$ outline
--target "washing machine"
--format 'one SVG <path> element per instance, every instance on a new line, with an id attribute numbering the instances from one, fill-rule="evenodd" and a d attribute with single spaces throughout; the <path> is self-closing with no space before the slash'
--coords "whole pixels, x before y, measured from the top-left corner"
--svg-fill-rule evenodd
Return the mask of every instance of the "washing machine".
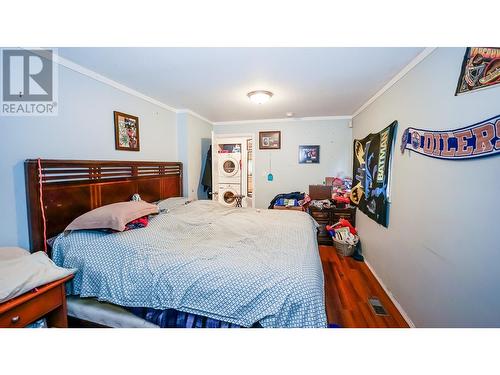
<path id="1" fill-rule="evenodd" d="M 236 203 L 235 195 L 241 195 L 241 184 L 219 184 L 218 197 L 219 202 L 226 206 L 231 207 L 235 207 Z"/>
<path id="2" fill-rule="evenodd" d="M 219 184 L 241 184 L 241 153 L 219 153 L 218 157 L 219 181 L 218 179 Z"/>

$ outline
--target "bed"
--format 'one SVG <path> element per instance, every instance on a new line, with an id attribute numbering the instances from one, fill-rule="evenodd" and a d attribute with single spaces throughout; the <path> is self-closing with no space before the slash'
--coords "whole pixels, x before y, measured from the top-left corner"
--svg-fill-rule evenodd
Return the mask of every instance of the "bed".
<path id="1" fill-rule="evenodd" d="M 170 202 L 169 198 L 181 196 L 182 165 L 178 163 L 163 163 L 143 165 L 139 162 L 112 162 L 111 172 L 108 162 L 71 161 L 69 166 L 63 161 L 41 161 L 41 169 L 35 159 L 26 162 L 32 250 L 39 249 L 43 241 L 43 221 L 36 220 L 36 212 L 40 211 L 38 175 L 53 177 L 56 169 L 58 178 L 46 179 L 42 185 L 43 202 L 46 210 L 48 236 L 56 236 L 51 256 L 58 265 L 77 268 L 77 273 L 67 292 L 84 300 L 95 297 L 100 303 L 124 307 L 129 311 L 146 308 L 158 311 L 176 311 L 200 316 L 243 327 L 251 327 L 258 323 L 261 327 L 326 327 L 322 268 L 317 248 L 315 221 L 306 213 L 223 207 L 216 202 L 202 201 L 178 204 L 151 218 L 148 227 L 121 233 L 108 233 L 96 231 L 75 231 L 68 234 L 60 234 L 68 223 L 81 213 L 105 204 L 127 200 L 135 193 L 140 193 L 144 200 Z M 142 168 L 149 168 L 146 173 L 137 173 Z M 104 168 L 108 176 L 101 178 Z M 75 178 L 77 170 L 84 171 Z"/>

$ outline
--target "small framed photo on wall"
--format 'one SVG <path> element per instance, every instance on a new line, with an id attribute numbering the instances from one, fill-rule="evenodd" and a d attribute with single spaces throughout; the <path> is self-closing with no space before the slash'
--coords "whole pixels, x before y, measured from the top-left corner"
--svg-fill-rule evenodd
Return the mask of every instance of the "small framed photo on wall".
<path id="1" fill-rule="evenodd" d="M 302 164 L 318 164 L 320 161 L 320 146 L 318 145 L 300 145 L 299 148 L 299 163 Z"/>
<path id="2" fill-rule="evenodd" d="M 117 150 L 134 151 L 140 151 L 139 136 L 139 122 L 138 117 L 120 112 L 114 111 L 115 141 L 115 147 Z"/>
<path id="3" fill-rule="evenodd" d="M 262 131 L 264 132 L 259 132 L 259 149 L 264 150 L 280 149 L 281 147 L 281 132 L 279 131 Z"/>

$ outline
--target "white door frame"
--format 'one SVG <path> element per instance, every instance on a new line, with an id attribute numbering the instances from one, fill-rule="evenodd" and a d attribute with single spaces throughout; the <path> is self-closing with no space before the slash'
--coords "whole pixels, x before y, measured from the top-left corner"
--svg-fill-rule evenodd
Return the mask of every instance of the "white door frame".
<path id="1" fill-rule="evenodd" d="M 256 164 L 257 166 L 256 159 L 257 151 L 255 140 L 255 133 L 223 133 L 223 134 L 212 132 L 212 187 L 212 191 L 215 191 L 215 185 L 214 181 L 215 171 L 213 167 L 213 162 L 217 156 L 215 145 L 216 144 L 215 139 L 236 138 L 252 138 L 253 155 L 252 153 L 253 161 L 253 187 L 252 208 L 255 208 L 257 190 L 256 185 Z"/>

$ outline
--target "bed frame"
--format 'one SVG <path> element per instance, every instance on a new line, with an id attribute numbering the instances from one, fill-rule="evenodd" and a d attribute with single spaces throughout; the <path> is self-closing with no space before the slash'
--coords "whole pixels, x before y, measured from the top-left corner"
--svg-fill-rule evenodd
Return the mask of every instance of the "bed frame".
<path id="1" fill-rule="evenodd" d="M 183 173 L 182 162 L 123 161 L 75 160 L 45 160 L 41 159 L 41 168 L 43 204 L 45 209 L 46 223 L 46 234 L 48 239 L 62 232 L 71 221 L 86 212 L 104 205 L 130 200 L 133 194 L 138 193 L 143 200 L 150 202 L 182 195 L 182 179 Z M 38 164 L 38 159 L 30 159 L 25 161 L 25 173 L 30 242 L 30 248 L 32 252 L 44 249 L 43 221 L 40 200 L 40 176 Z"/>

